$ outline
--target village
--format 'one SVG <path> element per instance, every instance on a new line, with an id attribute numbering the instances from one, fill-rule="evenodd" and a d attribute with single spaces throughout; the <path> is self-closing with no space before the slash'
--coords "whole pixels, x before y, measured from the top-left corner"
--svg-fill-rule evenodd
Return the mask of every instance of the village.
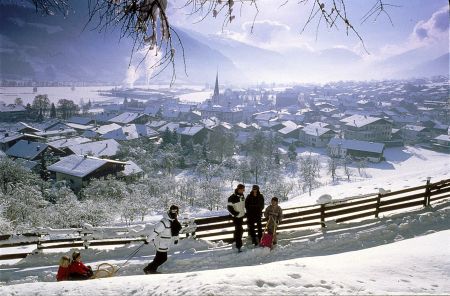
<path id="1" fill-rule="evenodd" d="M 139 100 L 133 98 L 133 93 L 120 104 L 98 104 L 76 108 L 69 118 L 66 113 L 61 116 L 51 115 L 50 107 L 46 106 L 39 121 L 30 114 L 30 107 L 17 104 L 0 104 L 0 150 L 0 157 L 7 157 L 29 170 L 58 182 L 65 181 L 76 194 L 93 179 L 112 175 L 126 180 L 142 178 L 146 171 L 141 164 L 119 157 L 121 146 L 145 140 L 161 146 L 172 134 L 183 145 L 192 147 L 196 145 L 209 145 L 209 158 L 204 151 L 205 159 L 219 164 L 226 156 L 238 155 L 243 146 L 258 133 L 275 137 L 277 158 L 294 159 L 297 147 L 324 148 L 330 158 L 358 161 L 382 162 L 384 150 L 388 147 L 414 145 L 446 153 L 450 153 L 450 115 L 447 80 L 443 77 L 426 80 L 367 82 L 345 82 L 328 84 L 323 86 L 296 86 L 279 91 L 268 88 L 234 90 L 227 88 L 221 93 L 217 74 L 212 97 L 199 104 L 186 103 L 168 95 Z M 48 177 L 41 171 L 48 170 Z M 187 162 L 184 167 L 194 164 Z"/>

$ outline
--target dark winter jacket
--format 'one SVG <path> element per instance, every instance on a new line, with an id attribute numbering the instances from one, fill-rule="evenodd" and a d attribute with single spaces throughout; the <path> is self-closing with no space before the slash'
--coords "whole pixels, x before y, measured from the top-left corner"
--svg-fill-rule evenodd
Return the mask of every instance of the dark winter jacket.
<path id="1" fill-rule="evenodd" d="M 237 190 L 235 190 L 235 193 L 231 195 L 228 199 L 228 203 L 227 208 L 231 215 L 236 218 L 243 218 L 245 214 L 245 199 L 243 195 L 237 193 Z"/>
<path id="2" fill-rule="evenodd" d="M 245 201 L 245 206 L 247 217 L 260 218 L 264 209 L 264 198 L 262 194 L 258 192 L 257 196 L 253 196 L 251 192 L 246 198 Z"/>
<path id="3" fill-rule="evenodd" d="M 73 261 L 69 266 L 69 274 L 79 274 L 84 276 L 88 276 L 92 272 L 90 268 L 85 265 L 80 261 Z"/>

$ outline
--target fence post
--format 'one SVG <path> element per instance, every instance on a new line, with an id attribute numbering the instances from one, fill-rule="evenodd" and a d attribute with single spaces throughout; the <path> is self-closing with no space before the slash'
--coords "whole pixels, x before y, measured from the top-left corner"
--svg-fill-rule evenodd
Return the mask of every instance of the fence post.
<path id="1" fill-rule="evenodd" d="M 378 194 L 376 202 L 375 217 L 376 218 L 380 217 L 379 216 L 380 205 L 381 199 L 381 193 L 378 193 Z"/>
<path id="2" fill-rule="evenodd" d="M 325 204 L 321 204 L 320 207 L 321 210 L 320 215 L 321 223 L 321 227 L 324 228 L 326 227 L 325 222 Z"/>
<path id="3" fill-rule="evenodd" d="M 425 193 L 424 202 L 424 206 L 430 206 L 431 190 L 430 181 L 431 177 L 427 177 Z"/>

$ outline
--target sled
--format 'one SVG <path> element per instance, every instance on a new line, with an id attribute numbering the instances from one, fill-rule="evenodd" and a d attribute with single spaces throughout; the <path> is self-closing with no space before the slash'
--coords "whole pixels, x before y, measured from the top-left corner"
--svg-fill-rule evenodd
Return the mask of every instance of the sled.
<path id="1" fill-rule="evenodd" d="M 273 235 L 267 232 L 265 233 L 264 233 L 261 239 L 260 244 L 261 247 L 265 247 L 272 248 L 273 242 Z"/>
<path id="2" fill-rule="evenodd" d="M 271 216 L 266 224 L 263 236 L 262 237 L 259 245 L 262 247 L 267 247 L 271 249 L 273 248 L 274 232 L 275 234 L 277 226 L 275 222 L 274 223 L 274 228 L 271 235 L 268 230 L 268 228 L 269 222 L 270 224 Z"/>
<path id="3" fill-rule="evenodd" d="M 100 278 L 104 278 L 111 277 L 115 275 L 118 269 L 117 267 L 111 264 L 107 263 L 102 263 L 97 266 L 97 270 L 95 271 L 94 272 L 92 277 L 90 278 L 93 279 Z"/>

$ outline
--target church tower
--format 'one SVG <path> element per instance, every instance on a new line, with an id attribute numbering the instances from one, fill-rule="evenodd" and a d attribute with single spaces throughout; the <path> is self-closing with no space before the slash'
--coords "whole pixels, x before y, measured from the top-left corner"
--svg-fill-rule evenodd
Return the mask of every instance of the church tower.
<path id="1" fill-rule="evenodd" d="M 218 78 L 218 72 L 217 70 L 216 77 L 214 92 L 212 98 L 213 104 L 216 105 L 220 105 L 219 89 Z"/>

